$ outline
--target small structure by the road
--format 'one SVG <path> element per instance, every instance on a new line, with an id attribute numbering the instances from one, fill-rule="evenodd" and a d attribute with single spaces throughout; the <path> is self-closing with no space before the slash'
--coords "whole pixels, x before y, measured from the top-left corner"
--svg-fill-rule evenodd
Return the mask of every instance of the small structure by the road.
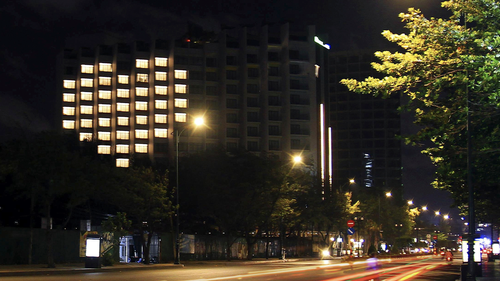
<path id="1" fill-rule="evenodd" d="M 88 268 L 100 268 L 101 266 L 100 256 L 101 248 L 101 239 L 100 235 L 92 234 L 87 236 L 86 241 L 86 248 L 85 267 Z"/>

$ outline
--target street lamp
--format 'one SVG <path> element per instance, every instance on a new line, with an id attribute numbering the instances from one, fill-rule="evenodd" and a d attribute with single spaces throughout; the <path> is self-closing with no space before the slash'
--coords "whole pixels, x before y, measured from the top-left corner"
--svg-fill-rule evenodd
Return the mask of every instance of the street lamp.
<path id="1" fill-rule="evenodd" d="M 301 155 L 296 155 L 294 156 L 293 157 L 293 164 L 296 165 L 294 164 L 299 164 L 303 163 L 303 161 L 302 163 L 303 159 Z"/>
<path id="2" fill-rule="evenodd" d="M 185 125 L 180 132 L 179 129 L 175 129 L 176 143 L 176 203 L 177 207 L 176 212 L 176 227 L 175 240 L 176 238 L 175 245 L 175 257 L 174 264 L 180 264 L 180 217 L 179 188 L 179 147 L 180 137 L 185 130 L 187 129 L 188 125 Z M 195 128 L 199 126 L 204 124 L 204 117 L 196 117 L 193 123 Z"/>
<path id="3" fill-rule="evenodd" d="M 380 245 L 379 243 L 380 243 L 382 236 L 382 232 L 383 232 L 380 221 L 381 211 L 381 195 L 378 191 L 377 193 L 378 197 L 378 213 L 377 222 L 377 226 L 379 229 L 379 235 L 377 244 Z M 385 197 L 388 198 L 392 197 L 392 195 L 391 191 L 389 191 L 385 193 Z M 379 247 L 378 245 L 377 248 Z"/>
<path id="4" fill-rule="evenodd" d="M 342 189 L 347 185 L 351 185 L 356 183 L 354 178 L 350 178 L 352 179 L 349 179 L 349 181 L 343 184 L 339 189 L 339 193 L 342 193 Z"/>

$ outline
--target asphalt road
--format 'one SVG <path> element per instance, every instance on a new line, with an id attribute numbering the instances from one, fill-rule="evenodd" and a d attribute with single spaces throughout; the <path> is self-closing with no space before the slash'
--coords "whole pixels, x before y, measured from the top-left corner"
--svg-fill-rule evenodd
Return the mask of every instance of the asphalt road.
<path id="1" fill-rule="evenodd" d="M 380 267 L 370 270 L 366 262 L 355 262 L 353 265 L 331 261 L 307 261 L 268 263 L 247 265 L 243 264 L 233 265 L 187 263 L 184 267 L 177 267 L 156 269 L 152 268 L 132 270 L 97 272 L 63 272 L 40 275 L 1 277 L 0 280 L 9 280 L 22 281 L 26 280 L 55 281 L 70 281 L 74 280 L 83 281 L 140 281 L 144 280 L 153 281 L 199 281 L 232 280 L 262 281 L 270 280 L 305 281 L 380 280 L 415 280 L 450 281 L 459 279 L 461 260 L 457 260 L 451 265 L 437 257 L 429 257 L 425 258 L 410 258 L 394 260 L 380 260 Z"/>

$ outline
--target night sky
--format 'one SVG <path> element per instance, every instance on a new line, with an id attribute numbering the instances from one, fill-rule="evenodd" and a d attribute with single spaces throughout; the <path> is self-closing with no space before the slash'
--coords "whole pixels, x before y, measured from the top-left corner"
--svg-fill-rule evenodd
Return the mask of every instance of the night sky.
<path id="1" fill-rule="evenodd" d="M 332 50 L 370 49 L 374 48 L 383 49 L 392 47 L 380 34 L 385 28 L 398 33 L 405 31 L 397 15 L 411 7 L 420 8 L 426 16 L 446 17 L 447 11 L 441 8 L 439 0 L 311 0 L 304 1 L 284 0 L 265 1 L 259 0 L 219 0 L 215 1 L 195 0 L 162 1 L 142 0 L 3 0 L 0 6 L 1 39 L 0 50 L 0 141 L 20 133 L 26 134 L 54 127 L 61 110 L 57 105 L 56 80 L 56 55 L 68 44 L 87 42 L 92 47 L 95 33 L 124 39 L 154 35 L 168 35 L 169 31 L 163 26 L 180 26 L 188 19 L 217 31 L 220 22 L 230 25 L 258 23 L 278 23 L 287 21 L 306 24 L 315 24 L 319 34 L 328 34 Z M 414 148 L 407 148 L 404 153 L 405 191 L 407 199 L 413 198 L 417 204 L 429 203 L 431 208 L 447 211 L 451 201 L 447 199 L 446 193 L 433 190 L 429 185 L 433 177 L 429 161 Z"/>

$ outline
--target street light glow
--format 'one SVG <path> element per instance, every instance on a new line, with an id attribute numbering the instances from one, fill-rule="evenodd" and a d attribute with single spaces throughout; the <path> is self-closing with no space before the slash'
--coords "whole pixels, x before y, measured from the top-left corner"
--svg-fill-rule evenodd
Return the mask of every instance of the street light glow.
<path id="1" fill-rule="evenodd" d="M 435 211 L 435 215 L 438 216 L 440 215 L 440 211 Z"/>
<path id="2" fill-rule="evenodd" d="M 302 163 L 302 157 L 303 156 L 297 155 L 293 157 L 293 162 L 296 163 Z"/>
<path id="3" fill-rule="evenodd" d="M 196 117 L 194 120 L 194 122 L 195 126 L 199 126 L 204 124 L 205 122 L 204 123 L 204 118 L 202 117 Z"/>
<path id="4" fill-rule="evenodd" d="M 422 209 L 423 211 L 427 211 L 428 210 L 427 206 L 423 206 Z"/>
<path id="5" fill-rule="evenodd" d="M 349 183 L 351 184 L 355 184 L 355 179 L 353 178 L 354 179 L 349 179 Z"/>
<path id="6" fill-rule="evenodd" d="M 392 195 L 393 194 L 389 191 L 390 192 L 386 192 L 385 196 L 387 197 L 391 197 Z"/>
<path id="7" fill-rule="evenodd" d="M 414 204 L 413 201 L 414 200 L 408 200 L 407 202 L 409 206 L 410 204 L 410 206 Z"/>

